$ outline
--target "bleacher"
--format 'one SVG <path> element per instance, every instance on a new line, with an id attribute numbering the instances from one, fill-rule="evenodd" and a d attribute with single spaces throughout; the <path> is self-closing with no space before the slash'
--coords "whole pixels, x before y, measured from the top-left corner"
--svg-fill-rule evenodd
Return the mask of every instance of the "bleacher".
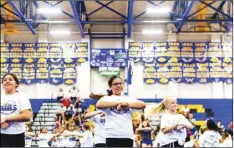
<path id="1" fill-rule="evenodd" d="M 188 104 L 188 106 L 193 114 L 195 119 L 197 120 L 195 125 L 199 126 L 203 125 L 205 120 L 212 117 L 216 121 L 220 120 L 225 127 L 232 121 L 233 106 L 232 99 L 178 99 L 179 107 L 183 106 L 183 104 Z M 34 113 L 38 112 L 43 102 L 51 100 L 49 99 L 30 99 Z M 87 106 L 87 107 L 92 104 L 96 104 L 97 100 L 93 99 L 85 99 L 85 106 Z M 156 99 L 158 100 L 152 99 L 139 99 L 145 102 L 152 103 L 157 103 L 161 101 L 163 99 Z"/>

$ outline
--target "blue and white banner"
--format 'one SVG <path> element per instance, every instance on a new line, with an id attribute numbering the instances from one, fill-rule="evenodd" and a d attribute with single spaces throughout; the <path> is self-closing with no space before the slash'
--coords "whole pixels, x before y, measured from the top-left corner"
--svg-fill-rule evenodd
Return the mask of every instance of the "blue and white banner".
<path id="1" fill-rule="evenodd" d="M 92 49 L 91 54 L 91 67 L 95 67 L 94 68 L 102 66 L 101 65 L 101 58 L 100 60 L 101 56 L 101 50 L 99 49 Z"/>
<path id="2" fill-rule="evenodd" d="M 221 44 L 218 42 L 211 42 L 213 43 L 208 43 L 208 60 L 213 63 L 220 62 L 222 61 L 223 57 L 222 53 Z"/>
<path id="3" fill-rule="evenodd" d="M 212 62 L 208 63 L 211 65 L 209 65 L 210 71 L 210 77 L 213 83 L 214 82 L 222 82 L 224 81 L 225 73 L 222 65 L 222 61 L 221 60 L 217 62 Z"/>
<path id="4" fill-rule="evenodd" d="M 228 84 L 232 84 L 233 80 L 233 63 L 229 63 L 223 62 L 222 64 L 224 65 L 222 66 L 224 71 L 224 79 L 225 77 L 224 82 L 226 82 Z"/>
<path id="5" fill-rule="evenodd" d="M 22 63 L 23 61 L 23 48 L 22 50 L 23 44 L 21 43 L 11 43 L 10 45 L 9 43 L 10 55 L 10 62 L 13 63 Z"/>
<path id="6" fill-rule="evenodd" d="M 49 46 L 49 61 L 52 63 L 58 63 L 62 61 L 62 53 L 61 44 L 57 43 L 49 43 L 48 48 Z"/>
<path id="7" fill-rule="evenodd" d="M 10 51 L 9 44 L 10 43 L 1 43 L 0 45 L 1 59 L 0 63 L 2 64 L 3 63 L 9 63 L 10 54 L 9 49 Z"/>
<path id="8" fill-rule="evenodd" d="M 142 43 L 138 42 L 129 42 L 128 57 L 130 61 L 137 62 L 141 61 L 141 55 L 142 47 Z"/>
<path id="9" fill-rule="evenodd" d="M 23 76 L 22 83 L 30 85 L 29 84 L 37 83 L 35 82 L 37 82 L 36 77 L 36 64 L 34 63 L 24 63 L 23 66 Z"/>
<path id="10" fill-rule="evenodd" d="M 155 61 L 154 61 L 150 63 L 146 63 L 145 61 L 144 65 L 143 74 L 143 78 L 144 82 L 148 84 L 152 84 L 156 83 L 156 74 L 157 74 L 156 72 Z"/>
<path id="11" fill-rule="evenodd" d="M 182 63 L 178 62 L 170 62 L 169 65 L 169 70 L 168 74 L 169 80 L 170 81 L 177 83 L 181 82 L 183 73 L 182 68 Z"/>
<path id="12" fill-rule="evenodd" d="M 75 51 L 74 55 L 75 53 L 76 62 L 81 63 L 88 61 L 88 43 L 86 42 L 78 42 L 80 43 L 76 43 L 75 49 L 74 53 Z"/>
<path id="13" fill-rule="evenodd" d="M 43 84 L 44 83 L 48 83 L 49 81 L 49 74 L 50 68 L 48 63 L 37 63 L 36 68 L 37 68 L 36 73 L 36 77 L 37 83 Z"/>
<path id="14" fill-rule="evenodd" d="M 208 62 L 205 63 L 196 63 L 197 71 L 196 69 L 197 82 L 201 83 L 202 84 L 208 83 L 213 81 L 210 79 L 209 64 Z"/>
<path id="15" fill-rule="evenodd" d="M 204 43 L 194 43 L 195 58 L 196 62 L 203 63 L 207 62 L 208 60 L 208 43 L 202 42 Z"/>
<path id="16" fill-rule="evenodd" d="M 168 58 L 169 59 L 167 54 L 168 50 L 167 46 L 168 48 L 168 46 L 167 42 L 156 42 L 155 44 L 156 48 L 155 53 L 155 58 L 157 62 L 162 63 L 168 62 Z"/>
<path id="17" fill-rule="evenodd" d="M 185 83 L 191 84 L 196 82 L 196 64 L 183 63 L 183 68 L 182 66 L 183 70 L 183 73 L 182 82 Z"/>
<path id="18" fill-rule="evenodd" d="M 155 51 L 154 42 L 143 42 L 142 45 L 142 61 L 149 63 L 153 62 L 155 57 Z"/>
<path id="19" fill-rule="evenodd" d="M 163 84 L 167 84 L 169 81 L 169 63 L 156 63 L 156 81 Z"/>
<path id="20" fill-rule="evenodd" d="M 230 42 L 223 42 L 222 45 L 222 52 L 223 62 L 228 63 L 232 63 L 233 61 L 233 56 L 232 51 L 233 53 L 232 47 L 232 43 Z"/>
<path id="21" fill-rule="evenodd" d="M 194 48 L 194 43 L 188 42 L 182 42 L 181 45 L 181 54 L 182 62 L 185 63 L 193 63 L 195 61 Z"/>
<path id="22" fill-rule="evenodd" d="M 22 73 L 23 69 L 23 64 L 21 63 L 8 63 L 10 64 L 9 67 L 9 71 L 10 73 L 14 73 L 16 75 L 20 82 L 21 84 L 23 77 Z"/>
<path id="23" fill-rule="evenodd" d="M 49 76 L 50 84 L 58 85 L 63 83 L 64 81 L 63 77 L 63 73 L 62 68 L 63 70 L 63 64 L 61 63 L 51 63 L 50 66 Z"/>
<path id="24" fill-rule="evenodd" d="M 64 62 L 63 70 L 63 74 L 64 84 L 71 85 L 76 83 L 77 76 L 76 65 L 75 63 L 65 64 Z"/>
<path id="25" fill-rule="evenodd" d="M 75 52 L 75 45 L 76 47 L 75 43 L 63 43 L 62 45 L 61 43 L 61 47 L 63 52 L 63 63 L 68 63 L 66 64 L 72 63 L 76 63 L 74 62 L 78 59 L 76 58 L 75 57 L 74 50 Z"/>
<path id="26" fill-rule="evenodd" d="M 168 56 L 170 62 L 179 62 L 181 61 L 180 44 L 182 43 L 176 42 L 168 42 L 167 45 L 168 43 L 167 47 L 168 45 L 167 49 L 168 48 L 167 52 L 167 56 Z"/>
<path id="27" fill-rule="evenodd" d="M 36 61 L 36 57 L 35 59 L 36 55 L 36 44 L 32 43 L 24 43 L 23 46 L 23 63 L 35 63 Z"/>
<path id="28" fill-rule="evenodd" d="M 6 73 L 9 73 L 9 68 L 10 64 L 8 63 L 2 63 L 0 64 L 1 66 L 1 71 L 0 73 L 1 77 L 1 81 L 3 77 Z"/>
<path id="29" fill-rule="evenodd" d="M 49 48 L 48 43 L 37 43 L 36 45 L 37 51 L 36 55 L 37 63 L 48 63 L 49 59 Z"/>

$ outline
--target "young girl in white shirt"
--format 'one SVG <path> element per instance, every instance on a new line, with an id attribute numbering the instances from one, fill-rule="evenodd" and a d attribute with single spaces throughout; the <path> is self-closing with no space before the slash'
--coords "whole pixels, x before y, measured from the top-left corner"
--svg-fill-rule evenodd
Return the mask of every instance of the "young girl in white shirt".
<path id="1" fill-rule="evenodd" d="M 122 95 L 123 90 L 123 86 L 124 84 L 121 78 L 116 76 L 114 76 L 109 79 L 108 84 L 113 95 L 109 96 L 105 96 L 98 101 L 96 105 L 96 107 L 104 112 L 106 117 L 105 127 L 106 137 L 106 141 L 107 147 L 133 147 L 133 136 L 134 138 L 133 128 L 132 115 L 133 109 L 144 109 L 145 107 L 145 103 L 134 98 Z"/>
<path id="2" fill-rule="evenodd" d="M 187 136 L 186 129 L 192 129 L 193 127 L 193 125 L 182 115 L 177 113 L 177 109 L 178 105 L 177 103 L 177 99 L 172 97 L 166 97 L 157 107 L 153 108 L 150 114 L 158 114 L 164 110 L 166 110 L 166 111 L 161 117 L 161 123 L 160 128 L 161 126 L 161 131 L 164 135 L 163 137 L 163 141 L 160 142 L 161 147 L 183 147 L 186 136 Z"/>
<path id="3" fill-rule="evenodd" d="M 36 138 L 36 134 L 33 132 L 32 131 L 29 127 L 28 125 L 25 125 L 26 130 L 25 135 L 25 147 L 31 147 L 32 141 L 35 136 Z"/>
<path id="4" fill-rule="evenodd" d="M 69 121 L 66 125 L 65 131 L 63 132 L 64 142 L 63 140 L 64 147 L 76 147 L 77 145 L 77 143 L 83 135 L 77 130 L 76 131 L 76 127 L 75 122 L 71 121 Z"/>
<path id="5" fill-rule="evenodd" d="M 207 130 L 200 136 L 199 141 L 199 146 L 202 147 L 219 147 L 220 145 L 219 141 L 221 140 L 221 136 L 218 132 L 218 128 L 214 121 L 211 119 L 210 119 L 206 122 L 207 126 Z"/>
<path id="6" fill-rule="evenodd" d="M 25 124 L 24 122 L 28 121 L 32 118 L 32 114 L 31 105 L 29 99 L 26 95 L 24 95 L 21 93 L 17 92 L 16 88 L 17 89 L 19 85 L 19 79 L 15 76 L 17 75 L 10 73 L 8 73 L 3 76 L 2 81 L 3 90 L 1 92 L 1 131 L 0 129 L 1 135 L 0 134 L 1 140 L 1 147 L 25 147 Z"/>
<path id="7" fill-rule="evenodd" d="M 83 138 L 80 139 L 81 147 L 93 147 L 94 144 L 92 132 L 90 130 L 90 126 L 86 123 L 84 124 L 83 124 L 82 128 L 84 132 L 82 133 L 83 137 Z"/>

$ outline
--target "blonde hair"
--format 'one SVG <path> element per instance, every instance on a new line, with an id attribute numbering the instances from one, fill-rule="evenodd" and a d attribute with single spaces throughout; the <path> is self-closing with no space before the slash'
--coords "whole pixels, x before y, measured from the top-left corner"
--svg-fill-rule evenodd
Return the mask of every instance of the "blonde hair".
<path id="1" fill-rule="evenodd" d="M 160 114 L 160 113 L 165 111 L 166 109 L 166 105 L 172 100 L 177 98 L 174 97 L 166 97 L 158 104 L 157 105 L 157 106 L 153 108 L 149 111 L 148 116 L 155 115 L 156 114 Z"/>

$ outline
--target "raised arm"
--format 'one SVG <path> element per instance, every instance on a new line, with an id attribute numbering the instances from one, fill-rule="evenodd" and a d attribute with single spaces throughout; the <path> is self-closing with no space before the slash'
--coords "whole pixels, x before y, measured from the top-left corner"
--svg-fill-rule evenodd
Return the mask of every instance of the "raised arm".
<path id="1" fill-rule="evenodd" d="M 86 119 L 88 119 L 96 115 L 101 113 L 101 111 L 92 111 L 94 112 L 86 113 L 84 117 Z"/>
<path id="2" fill-rule="evenodd" d="M 144 102 L 143 101 L 135 100 L 133 101 L 127 101 L 128 105 L 129 108 L 138 109 L 144 109 L 146 106 Z"/>

